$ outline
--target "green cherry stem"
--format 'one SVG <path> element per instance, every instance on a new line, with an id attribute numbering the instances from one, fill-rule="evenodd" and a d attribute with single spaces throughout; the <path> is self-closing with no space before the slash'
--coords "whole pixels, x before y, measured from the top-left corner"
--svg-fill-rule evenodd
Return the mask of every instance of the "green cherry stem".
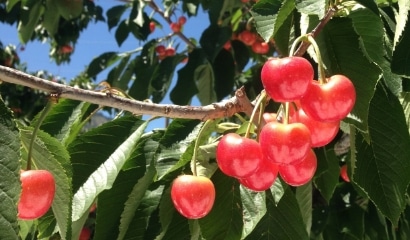
<path id="1" fill-rule="evenodd" d="M 308 41 L 311 43 L 314 48 L 317 58 L 319 74 L 319 82 L 320 84 L 324 84 L 326 81 L 325 72 L 322 59 L 321 56 L 320 50 L 314 38 L 310 35 L 308 35 Z"/>
<path id="2" fill-rule="evenodd" d="M 194 176 L 197 176 L 197 168 L 196 164 L 198 151 L 200 141 L 202 140 L 202 137 L 201 137 L 205 131 L 209 126 L 210 124 L 214 123 L 214 120 L 207 120 L 203 125 L 200 130 L 197 137 L 196 142 L 195 140 L 194 150 L 192 158 L 192 172 Z"/>
<path id="3" fill-rule="evenodd" d="M 253 121 L 255 117 L 256 113 L 260 107 L 262 103 L 264 103 L 266 99 L 267 95 L 266 91 L 264 90 L 263 89 L 260 95 L 255 104 L 255 106 L 253 110 L 249 121 L 248 124 L 245 135 L 246 138 L 249 138 L 250 130 L 253 123 Z"/>
<path id="4" fill-rule="evenodd" d="M 296 48 L 300 42 L 306 41 L 308 40 L 308 36 L 306 35 L 302 35 L 297 38 L 296 38 L 291 47 L 289 54 L 289 56 L 293 56 L 295 52 Z"/>
<path id="5" fill-rule="evenodd" d="M 55 103 L 51 100 L 49 100 L 47 104 L 41 113 L 37 121 L 37 123 L 33 130 L 32 136 L 30 140 L 29 147 L 27 155 L 27 161 L 26 170 L 30 170 L 31 169 L 32 161 L 32 153 L 34 144 L 38 131 L 39 130 L 41 125 L 48 113 L 51 109 L 54 104 Z"/>

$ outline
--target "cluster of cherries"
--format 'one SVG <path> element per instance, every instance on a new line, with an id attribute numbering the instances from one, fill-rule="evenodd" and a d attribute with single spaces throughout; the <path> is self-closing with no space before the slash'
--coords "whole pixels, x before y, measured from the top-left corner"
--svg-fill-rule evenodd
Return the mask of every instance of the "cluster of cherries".
<path id="1" fill-rule="evenodd" d="M 216 155 L 218 166 L 226 175 L 238 178 L 241 184 L 254 191 L 263 191 L 269 188 L 274 182 L 278 174 L 288 184 L 292 186 L 300 186 L 309 182 L 313 177 L 317 167 L 317 159 L 312 148 L 324 146 L 333 140 L 339 129 L 340 121 L 347 116 L 355 104 L 356 94 L 354 86 L 346 76 L 340 75 L 335 75 L 320 81 L 313 80 L 314 72 L 312 65 L 306 59 L 299 57 L 289 57 L 280 59 L 274 58 L 268 60 L 264 65 L 261 72 L 261 79 L 268 96 L 276 102 L 281 102 L 285 109 L 281 115 L 265 113 L 264 117 L 266 124 L 262 126 L 259 135 L 259 143 L 255 140 L 241 136 L 235 133 L 230 133 L 222 137 L 218 145 Z"/>
<path id="2" fill-rule="evenodd" d="M 236 39 L 242 42 L 246 45 L 250 47 L 254 53 L 259 54 L 265 54 L 269 52 L 270 48 L 270 47 L 269 43 L 263 41 L 257 34 L 253 32 L 248 30 L 244 30 L 238 34 L 233 36 L 232 40 Z M 227 50 L 231 50 L 231 39 L 224 44 L 224 48 Z"/>

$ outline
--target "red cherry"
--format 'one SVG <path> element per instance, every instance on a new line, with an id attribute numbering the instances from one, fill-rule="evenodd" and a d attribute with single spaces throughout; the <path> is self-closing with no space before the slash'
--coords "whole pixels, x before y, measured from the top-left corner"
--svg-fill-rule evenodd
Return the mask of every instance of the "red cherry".
<path id="1" fill-rule="evenodd" d="M 247 3 L 251 0 L 241 0 L 242 3 Z"/>
<path id="2" fill-rule="evenodd" d="M 69 45 L 63 45 L 62 47 L 61 45 L 60 52 L 60 53 L 64 54 L 68 54 L 72 52 L 73 51 L 73 47 Z"/>
<path id="3" fill-rule="evenodd" d="M 182 26 L 187 22 L 187 20 L 185 16 L 180 16 L 178 19 L 178 23 L 181 27 Z"/>
<path id="4" fill-rule="evenodd" d="M 89 240 L 91 237 L 91 230 L 87 227 L 83 227 L 80 233 L 79 240 Z"/>
<path id="5" fill-rule="evenodd" d="M 311 64 L 305 59 L 301 57 L 286 57 L 281 59 L 277 58 L 272 58 L 265 62 L 261 71 L 261 80 L 266 91 L 273 100 L 280 102 L 294 101 L 300 99 L 305 93 L 310 83 L 313 79 L 314 70 Z"/>
<path id="6" fill-rule="evenodd" d="M 317 167 L 317 159 L 315 154 L 313 150 L 310 150 L 307 155 L 305 159 L 298 163 L 294 164 L 287 165 L 283 165 L 279 166 L 279 173 L 283 180 L 288 184 L 292 186 L 300 186 L 305 184 L 310 181 L 313 177 Z"/>
<path id="7" fill-rule="evenodd" d="M 179 213 L 189 219 L 196 219 L 201 218 L 208 214 L 212 208 L 215 198 L 215 189 L 213 184 L 211 180 L 205 177 L 201 176 L 185 175 L 181 175 L 174 180 L 171 189 L 171 198 L 175 207 Z"/>
<path id="8" fill-rule="evenodd" d="M 183 27 L 178 23 L 172 22 L 170 25 L 171 30 L 175 33 L 179 33 L 181 31 L 181 27 Z"/>
<path id="9" fill-rule="evenodd" d="M 259 54 L 265 54 L 269 52 L 269 44 L 265 42 L 256 41 L 256 42 L 252 44 L 252 49 L 254 53 Z"/>
<path id="10" fill-rule="evenodd" d="M 229 39 L 224 45 L 223 47 L 224 49 L 229 51 L 231 48 L 231 42 Z"/>
<path id="11" fill-rule="evenodd" d="M 239 182 L 246 187 L 254 191 L 264 191 L 270 188 L 276 179 L 277 178 L 278 170 L 278 166 L 274 164 L 269 160 L 265 159 L 261 161 L 260 165 L 256 171 L 251 175 L 245 178 L 239 179 Z"/>
<path id="12" fill-rule="evenodd" d="M 340 175 L 342 179 L 346 182 L 350 182 L 350 179 L 347 172 L 347 166 L 346 164 L 344 165 L 340 168 Z"/>
<path id="13" fill-rule="evenodd" d="M 256 35 L 253 33 L 247 30 L 245 30 L 238 34 L 238 39 L 244 43 L 245 45 L 252 46 L 252 45 L 256 40 Z"/>
<path id="14" fill-rule="evenodd" d="M 55 181 L 53 175 L 49 172 L 45 170 L 30 170 L 21 172 L 20 178 L 22 189 L 18 206 L 18 218 L 25 220 L 31 220 L 36 219 L 44 215 L 49 209 L 53 201 L 55 193 Z"/>
<path id="15" fill-rule="evenodd" d="M 176 53 L 174 48 L 170 47 L 168 47 L 165 51 L 165 55 L 168 56 L 174 56 L 175 54 Z"/>
<path id="16" fill-rule="evenodd" d="M 166 46 L 160 45 L 159 45 L 155 47 L 155 52 L 159 53 L 157 54 L 161 54 L 165 53 L 166 48 L 164 47 Z"/>
<path id="17" fill-rule="evenodd" d="M 290 122 L 298 122 L 302 123 L 309 129 L 311 138 L 311 147 L 319 147 L 324 146 L 332 141 L 339 131 L 340 121 L 332 122 L 325 122 L 317 121 L 306 115 L 306 114 L 302 108 L 299 108 L 297 112 L 292 116 Z"/>
<path id="18" fill-rule="evenodd" d="M 153 32 L 155 30 L 156 26 L 155 22 L 151 21 L 149 24 L 150 32 Z"/>
<path id="19" fill-rule="evenodd" d="M 328 83 L 321 84 L 316 81 L 311 81 L 308 89 L 303 97 L 300 101 L 302 107 L 308 116 L 316 120 L 329 122 L 330 121 L 339 121 L 346 117 L 353 108 L 356 100 L 356 94 L 354 86 L 348 78 L 342 75 L 334 75 L 328 79 Z"/>
<path id="20" fill-rule="evenodd" d="M 243 137 L 235 133 L 228 133 L 222 137 L 218 145 L 216 152 L 216 158 L 218 165 L 222 172 L 229 176 L 240 178 L 243 178 L 249 176 L 255 172 L 259 166 L 262 159 L 262 154 L 260 145 L 255 140 Z"/>
<path id="21" fill-rule="evenodd" d="M 281 165 L 294 164 L 303 160 L 310 150 L 310 133 L 307 127 L 301 123 L 293 123 L 285 124 L 273 121 L 268 123 L 262 127 L 259 138 L 260 145 L 262 150 L 263 156 L 272 161 L 276 164 Z"/>

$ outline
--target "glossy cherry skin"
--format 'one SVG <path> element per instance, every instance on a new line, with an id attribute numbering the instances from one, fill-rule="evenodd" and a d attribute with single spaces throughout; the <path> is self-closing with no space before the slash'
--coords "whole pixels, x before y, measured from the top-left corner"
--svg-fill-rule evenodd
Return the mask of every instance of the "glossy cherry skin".
<path id="1" fill-rule="evenodd" d="M 171 191 L 171 198 L 174 205 L 176 209 L 180 214 L 189 219 L 198 219 L 203 217 L 208 214 L 211 210 L 213 206 L 215 198 L 215 189 L 212 181 L 208 178 L 201 176 L 185 175 L 181 175 L 174 180 L 172 184 Z"/>
<path id="2" fill-rule="evenodd" d="M 265 157 L 274 163 L 280 165 L 294 164 L 304 159 L 310 150 L 310 133 L 307 127 L 301 123 L 293 123 L 285 124 L 278 122 L 272 121 L 263 126 L 260 133 L 259 140 L 263 155 Z"/>
<path id="3" fill-rule="evenodd" d="M 317 168 L 317 159 L 315 154 L 313 150 L 310 150 L 308 154 L 305 159 L 304 159 L 298 163 L 289 165 L 285 165 L 279 166 L 279 173 L 283 180 L 288 184 L 292 186 L 300 186 L 305 184 L 309 182 L 313 177 Z"/>
<path id="4" fill-rule="evenodd" d="M 346 182 L 350 182 L 350 179 L 347 172 L 347 166 L 346 164 L 342 166 L 341 165 L 340 171 L 340 175 L 342 179 Z"/>
<path id="5" fill-rule="evenodd" d="M 311 81 L 308 89 L 303 97 L 300 101 L 302 107 L 307 115 L 318 121 L 322 121 L 333 122 L 341 120 L 347 116 L 354 106 L 356 98 L 356 94 L 354 86 L 348 78 L 342 75 L 334 75 L 328 79 L 328 83 L 321 84 L 317 81 Z"/>
<path id="6" fill-rule="evenodd" d="M 324 146 L 332 141 L 338 133 L 340 125 L 340 121 L 331 122 L 327 122 L 317 121 L 313 119 L 306 114 L 302 108 L 299 108 L 297 112 L 295 112 L 291 118 L 290 122 L 298 122 L 302 123 L 309 129 L 311 138 L 311 147 L 319 147 Z"/>
<path id="7" fill-rule="evenodd" d="M 304 95 L 311 81 L 313 80 L 314 72 L 312 65 L 305 59 L 301 57 L 286 57 L 281 59 L 277 58 L 272 58 L 265 62 L 261 71 L 261 80 L 266 91 L 271 98 L 277 102 L 286 102 L 298 100 Z"/>
<path id="8" fill-rule="evenodd" d="M 91 230 L 87 227 L 83 227 L 80 233 L 79 240 L 89 240 L 91 237 Z"/>
<path id="9" fill-rule="evenodd" d="M 49 171 L 43 170 L 29 170 L 27 171 L 22 171 L 20 177 L 21 185 L 22 189 L 18 206 L 18 218 L 25 220 L 31 220 L 36 219 L 44 215 L 48 211 L 52 204 L 54 198 L 55 192 L 55 181 L 53 175 Z"/>
<path id="10" fill-rule="evenodd" d="M 243 178 L 249 176 L 255 172 L 259 165 L 262 160 L 262 152 L 259 143 L 254 140 L 248 138 L 242 137 L 235 133 L 228 133 L 222 137 L 217 147 L 216 154 L 216 159 L 219 167 L 222 172 L 227 175 L 238 178 Z"/>
<path id="11" fill-rule="evenodd" d="M 238 34 L 238 39 L 244 43 L 245 45 L 252 46 L 256 40 L 257 39 L 255 34 L 247 30 L 245 30 Z"/>
<path id="12" fill-rule="evenodd" d="M 256 172 L 249 176 L 245 178 L 239 179 L 239 181 L 242 185 L 251 190 L 256 191 L 264 191 L 270 188 L 275 181 L 277 177 L 278 171 L 278 166 L 274 164 L 269 160 L 264 159 L 260 164 L 259 168 L 256 171 Z"/>
<path id="13" fill-rule="evenodd" d="M 265 54 L 269 52 L 269 44 L 265 42 L 264 42 L 257 41 L 252 44 L 252 50 L 254 53 L 261 54 Z"/>

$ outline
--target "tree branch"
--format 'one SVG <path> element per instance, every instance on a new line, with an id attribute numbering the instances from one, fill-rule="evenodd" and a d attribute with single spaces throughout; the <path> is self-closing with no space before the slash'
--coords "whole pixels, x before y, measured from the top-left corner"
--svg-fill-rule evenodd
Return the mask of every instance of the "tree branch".
<path id="1" fill-rule="evenodd" d="M 119 96 L 104 92 L 90 90 L 86 90 L 61 84 L 33 76 L 8 67 L 0 66 L 0 80 L 7 82 L 24 86 L 44 91 L 50 93 L 56 94 L 60 97 L 87 102 L 103 106 L 111 107 L 130 112 L 137 115 L 144 115 L 159 116 L 173 118 L 198 119 L 203 120 L 214 119 L 224 117 L 229 117 L 239 112 L 243 112 L 249 115 L 251 114 L 253 107 L 243 88 L 237 90 L 234 97 L 227 100 L 205 106 L 181 106 L 169 104 L 158 104 L 140 101 Z"/>

